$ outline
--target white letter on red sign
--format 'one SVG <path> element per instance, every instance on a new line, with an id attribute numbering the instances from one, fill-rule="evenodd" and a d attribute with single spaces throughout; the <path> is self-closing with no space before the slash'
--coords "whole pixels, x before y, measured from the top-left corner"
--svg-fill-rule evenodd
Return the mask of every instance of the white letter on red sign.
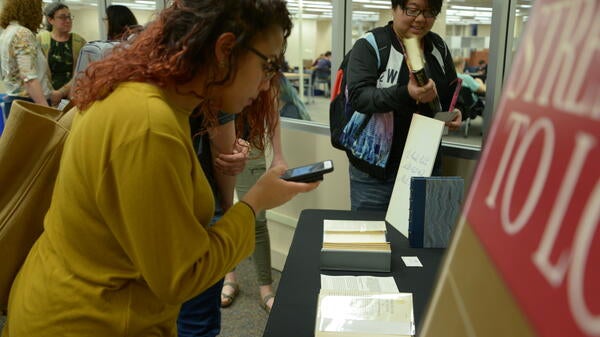
<path id="1" fill-rule="evenodd" d="M 595 238 L 598 239 L 599 236 L 595 235 L 600 219 L 600 182 L 597 182 L 595 187 L 581 216 L 581 220 L 576 233 L 573 248 L 573 260 L 572 265 L 569 271 L 569 278 L 567 283 L 568 289 L 568 297 L 573 316 L 579 327 L 589 335 L 600 336 L 600 315 L 595 315 L 590 312 L 586 303 L 585 290 L 585 277 L 588 255 L 592 244 Z M 591 268 L 598 268 L 593 262 L 589 264 Z"/>
<path id="2" fill-rule="evenodd" d="M 496 200 L 499 189 L 505 172 L 509 162 L 518 137 L 519 131 L 521 127 L 525 127 L 529 125 L 530 119 L 528 116 L 516 112 L 512 112 L 509 117 L 509 124 L 511 121 L 513 125 L 508 136 L 500 162 L 497 168 L 495 176 L 490 191 L 485 200 L 486 205 L 493 209 L 495 208 Z"/>
<path id="3" fill-rule="evenodd" d="M 543 190 L 551 165 L 554 150 L 555 138 L 554 130 L 552 122 L 546 118 L 541 118 L 534 122 L 529 130 L 528 129 L 516 153 L 514 160 L 511 165 L 509 173 L 507 177 L 506 187 L 503 196 L 500 214 L 501 222 L 506 232 L 511 235 L 518 233 L 527 223 L 536 207 Z M 544 139 L 541 156 L 533 180 L 533 182 L 524 204 L 517 216 L 512 221 L 510 218 L 510 208 L 515 184 L 523 163 L 525 157 L 532 148 L 531 145 L 534 139 L 541 131 Z"/>
<path id="4" fill-rule="evenodd" d="M 558 194 L 557 199 L 554 205 L 538 248 L 533 255 L 533 262 L 548 281 L 553 287 L 558 287 L 563 281 L 570 259 L 569 254 L 565 252 L 561 253 L 559 259 L 554 266 L 550 260 L 550 257 L 562 224 L 565 222 L 565 215 L 572 197 L 578 179 L 581 175 L 581 171 L 590 151 L 595 145 L 595 139 L 588 134 L 580 133 L 576 135 L 575 149 L 572 155 Z"/>

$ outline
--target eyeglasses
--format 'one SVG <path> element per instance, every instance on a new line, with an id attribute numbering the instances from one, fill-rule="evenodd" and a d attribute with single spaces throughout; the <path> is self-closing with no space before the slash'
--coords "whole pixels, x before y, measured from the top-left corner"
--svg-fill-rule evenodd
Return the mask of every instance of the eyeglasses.
<path id="1" fill-rule="evenodd" d="M 72 20 L 70 21 L 74 20 L 74 16 L 72 15 L 62 15 L 60 16 L 56 16 L 55 19 L 59 19 L 59 20 L 63 21 Z"/>
<path id="2" fill-rule="evenodd" d="M 429 10 L 421 10 L 417 8 L 413 7 L 407 7 L 402 9 L 407 16 L 414 17 L 418 17 L 421 13 L 426 18 L 435 18 L 439 14 L 437 11 Z"/>
<path id="3" fill-rule="evenodd" d="M 243 46 L 248 50 L 252 52 L 257 56 L 262 59 L 265 63 L 263 65 L 263 71 L 265 76 L 264 81 L 270 81 L 275 75 L 279 73 L 281 63 L 279 57 L 268 57 L 254 48 L 249 46 Z"/>

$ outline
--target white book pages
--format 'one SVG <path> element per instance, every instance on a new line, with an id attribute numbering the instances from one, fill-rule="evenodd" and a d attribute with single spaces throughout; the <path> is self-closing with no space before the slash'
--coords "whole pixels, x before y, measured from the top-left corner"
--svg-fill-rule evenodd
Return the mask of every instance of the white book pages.
<path id="1" fill-rule="evenodd" d="M 345 233 L 337 232 L 324 232 L 323 237 L 323 243 L 383 243 L 387 242 L 385 232 L 377 232 L 353 233 L 343 232 Z"/>
<path id="2" fill-rule="evenodd" d="M 412 298 L 412 294 L 408 293 L 391 294 L 387 293 L 371 293 L 355 292 L 339 293 L 323 291 L 319 294 L 315 331 L 315 336 L 360 336 L 364 337 L 377 336 L 412 336 L 415 332 Z"/>
<path id="3" fill-rule="evenodd" d="M 355 231 L 359 232 L 372 231 L 386 231 L 386 226 L 385 221 L 376 221 L 354 220 L 329 220 L 325 219 L 323 224 L 324 226 L 324 231 L 328 232 L 341 231 Z"/>
<path id="4" fill-rule="evenodd" d="M 321 274 L 321 290 L 336 291 L 342 290 L 347 291 L 358 291 L 375 293 L 379 292 L 388 293 L 400 293 L 393 277 L 358 276 L 335 276 L 325 275 Z"/>

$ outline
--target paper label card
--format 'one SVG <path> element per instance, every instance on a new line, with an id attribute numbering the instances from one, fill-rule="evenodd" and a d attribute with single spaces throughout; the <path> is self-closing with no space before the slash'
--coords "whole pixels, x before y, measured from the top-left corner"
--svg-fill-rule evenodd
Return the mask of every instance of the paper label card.
<path id="1" fill-rule="evenodd" d="M 423 267 L 423 266 L 418 257 L 416 256 L 402 256 L 401 258 L 407 267 Z"/>

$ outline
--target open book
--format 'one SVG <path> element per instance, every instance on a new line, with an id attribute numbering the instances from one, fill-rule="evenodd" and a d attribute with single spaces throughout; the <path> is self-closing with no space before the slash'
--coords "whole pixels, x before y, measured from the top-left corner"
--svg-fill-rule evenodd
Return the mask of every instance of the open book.
<path id="1" fill-rule="evenodd" d="M 383 278 L 368 276 L 330 276 L 322 275 L 322 287 L 319 295 L 315 328 L 315 337 L 346 337 L 350 336 L 373 337 L 401 337 L 414 335 L 415 331 L 412 300 L 412 293 L 399 293 L 392 277 Z M 334 288 L 327 288 L 328 285 L 339 284 Z M 390 281 L 394 286 L 389 286 Z"/>
<path id="2" fill-rule="evenodd" d="M 323 243 L 321 251 L 321 268 L 326 269 L 360 271 L 390 271 L 391 259 L 391 248 L 389 243 L 386 238 L 386 226 L 384 221 L 328 220 L 324 220 Z"/>

